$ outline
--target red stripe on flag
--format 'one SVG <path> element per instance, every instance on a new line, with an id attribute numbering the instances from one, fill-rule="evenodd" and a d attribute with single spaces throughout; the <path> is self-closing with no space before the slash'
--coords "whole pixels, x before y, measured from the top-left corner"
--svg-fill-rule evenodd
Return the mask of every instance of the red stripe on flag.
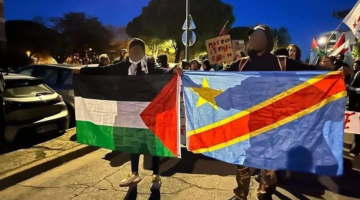
<path id="1" fill-rule="evenodd" d="M 189 150 L 193 151 L 204 148 L 208 148 L 237 138 L 277 122 L 278 121 L 293 115 L 320 102 L 329 97 L 345 90 L 344 82 L 343 82 L 341 73 L 335 75 L 331 75 L 324 79 L 286 97 L 275 102 L 265 107 L 219 127 L 216 127 L 212 129 L 189 137 Z"/>
<path id="2" fill-rule="evenodd" d="M 162 90 L 143 112 L 141 113 L 141 117 L 143 121 L 156 136 L 163 142 L 164 146 L 168 148 L 177 158 L 178 154 L 178 143 L 179 145 L 178 136 L 178 121 L 177 97 L 178 75 L 174 75 L 174 76 L 165 86 Z"/>

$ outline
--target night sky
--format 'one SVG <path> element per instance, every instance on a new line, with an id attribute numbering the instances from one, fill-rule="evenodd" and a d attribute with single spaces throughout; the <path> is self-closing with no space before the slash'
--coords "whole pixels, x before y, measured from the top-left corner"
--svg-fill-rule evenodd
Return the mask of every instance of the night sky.
<path id="1" fill-rule="evenodd" d="M 236 21 L 233 26 L 252 26 L 258 23 L 263 23 L 267 24 L 271 27 L 277 27 L 284 26 L 288 28 L 292 38 L 292 42 L 300 46 L 303 52 L 303 60 L 308 57 L 313 36 L 319 36 L 320 33 L 330 31 L 335 29 L 341 21 L 332 17 L 332 10 L 339 10 L 353 7 L 357 0 L 253 0 L 223 0 L 223 2 L 233 5 L 236 17 Z M 132 18 L 141 14 L 142 7 L 147 5 L 150 0 L 53 0 L 5 0 L 5 20 L 24 19 L 31 20 L 36 16 L 40 16 L 44 18 L 57 17 L 68 12 L 84 12 L 89 15 L 98 17 L 105 25 L 125 26 Z"/>

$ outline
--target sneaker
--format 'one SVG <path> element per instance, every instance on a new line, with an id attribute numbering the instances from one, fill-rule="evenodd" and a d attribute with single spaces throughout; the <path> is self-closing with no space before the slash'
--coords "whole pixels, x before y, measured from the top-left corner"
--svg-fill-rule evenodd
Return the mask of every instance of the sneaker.
<path id="1" fill-rule="evenodd" d="M 360 153 L 357 152 L 353 150 L 352 149 L 349 153 L 350 156 L 354 157 L 360 155 Z"/>
<path id="2" fill-rule="evenodd" d="M 138 175 L 140 174 L 129 174 L 127 177 L 120 182 L 120 187 L 127 187 L 131 185 L 133 183 L 138 183 L 143 179 Z"/>
<path id="3" fill-rule="evenodd" d="M 159 190 L 160 189 L 162 185 L 161 176 L 159 175 L 153 175 L 152 181 L 150 189 L 151 191 L 155 190 Z"/>

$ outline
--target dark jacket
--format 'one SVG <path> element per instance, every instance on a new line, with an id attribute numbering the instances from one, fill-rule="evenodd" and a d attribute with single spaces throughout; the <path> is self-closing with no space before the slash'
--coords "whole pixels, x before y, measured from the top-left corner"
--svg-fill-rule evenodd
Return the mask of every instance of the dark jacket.
<path id="1" fill-rule="evenodd" d="M 96 75 L 128 75 L 128 70 L 131 65 L 131 63 L 127 60 L 122 61 L 122 62 L 108 66 L 104 68 L 96 67 L 88 67 L 82 68 L 80 72 L 81 74 Z M 160 74 L 173 73 L 174 68 L 170 69 L 166 69 L 157 67 L 152 63 L 148 61 L 147 64 L 148 70 L 148 74 Z M 141 70 L 141 63 L 139 63 L 138 66 L 137 74 L 135 75 L 142 75 L 146 74 Z"/>
<path id="2" fill-rule="evenodd" d="M 340 69 L 342 67 L 349 67 L 349 65 L 341 61 L 337 61 L 336 60 L 335 65 L 334 71 L 336 71 Z"/>
<path id="3" fill-rule="evenodd" d="M 349 95 L 351 95 L 360 94 L 360 71 L 355 71 L 351 76 L 349 83 L 349 88 L 348 86 L 349 91 Z"/>
<path id="4" fill-rule="evenodd" d="M 281 71 L 278 60 L 276 56 L 270 53 L 265 53 L 261 56 L 258 56 L 254 53 L 249 53 L 249 60 L 245 65 L 242 70 L 243 71 Z M 307 65 L 295 60 L 285 58 L 286 60 L 286 71 L 292 71 L 313 70 L 329 70 L 327 69 L 319 66 Z M 241 60 L 239 60 L 231 65 L 227 70 L 228 71 L 239 71 L 239 67 Z"/>

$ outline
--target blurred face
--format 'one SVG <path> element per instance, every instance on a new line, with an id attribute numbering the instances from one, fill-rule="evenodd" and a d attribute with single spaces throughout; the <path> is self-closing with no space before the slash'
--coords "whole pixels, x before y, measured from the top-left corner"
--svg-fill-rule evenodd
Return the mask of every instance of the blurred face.
<path id="1" fill-rule="evenodd" d="M 353 65 L 353 70 L 358 71 L 359 71 L 360 67 L 358 64 L 358 63 L 355 62 Z"/>
<path id="2" fill-rule="evenodd" d="M 293 45 L 292 47 L 289 51 L 289 57 L 290 59 L 294 59 L 295 61 L 296 57 L 296 54 L 297 52 L 295 47 Z"/>
<path id="3" fill-rule="evenodd" d="M 125 57 L 126 53 L 125 51 L 121 51 L 121 56 Z"/>
<path id="4" fill-rule="evenodd" d="M 129 56 L 132 61 L 137 62 L 141 60 L 145 55 L 145 53 L 142 48 L 141 46 L 135 45 L 137 46 L 133 46 L 129 51 Z"/>
<path id="5" fill-rule="evenodd" d="M 255 30 L 249 37 L 249 47 L 253 50 L 258 51 L 260 52 L 265 50 L 266 49 L 267 41 L 265 33 L 261 30 Z"/>
<path id="6" fill-rule="evenodd" d="M 327 67 L 331 67 L 332 65 L 332 63 L 329 57 L 325 57 L 325 59 L 324 57 L 320 63 L 320 66 Z"/>
<path id="7" fill-rule="evenodd" d="M 195 70 L 194 71 L 198 70 L 198 64 L 196 63 L 192 63 L 191 66 L 191 70 Z"/>

